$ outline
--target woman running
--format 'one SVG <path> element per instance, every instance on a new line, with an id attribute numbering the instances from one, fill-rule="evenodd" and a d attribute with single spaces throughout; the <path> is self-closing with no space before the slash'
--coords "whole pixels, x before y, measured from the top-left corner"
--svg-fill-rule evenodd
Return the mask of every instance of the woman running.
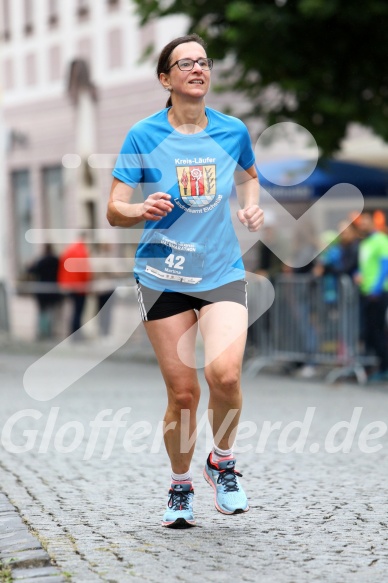
<path id="1" fill-rule="evenodd" d="M 135 272 L 141 316 L 158 361 L 167 389 L 168 404 L 164 419 L 164 441 L 171 464 L 171 485 L 162 525 L 173 528 L 186 528 L 195 525 L 192 505 L 194 492 L 190 465 L 194 450 L 196 433 L 196 413 L 200 396 L 200 388 L 195 361 L 195 341 L 198 326 L 203 337 L 205 357 L 204 371 L 210 394 L 208 412 L 214 438 L 214 446 L 205 463 L 204 477 L 213 488 L 216 509 L 225 514 L 235 514 L 249 511 L 247 498 L 238 478 L 233 450 L 242 404 L 240 381 L 247 326 L 247 307 L 245 274 L 239 245 L 231 221 L 229 199 L 235 181 L 240 207 L 237 218 L 251 231 L 257 231 L 263 222 L 263 212 L 258 206 L 259 186 L 249 134 L 242 121 L 204 106 L 204 99 L 210 87 L 210 72 L 214 63 L 206 54 L 204 40 L 194 34 L 174 39 L 161 52 L 157 67 L 157 77 L 170 96 L 164 109 L 134 125 L 128 133 L 115 166 L 107 216 L 111 226 L 131 227 L 145 220 L 143 233 L 136 253 Z M 138 204 L 131 202 L 134 190 L 140 183 L 145 201 Z"/>

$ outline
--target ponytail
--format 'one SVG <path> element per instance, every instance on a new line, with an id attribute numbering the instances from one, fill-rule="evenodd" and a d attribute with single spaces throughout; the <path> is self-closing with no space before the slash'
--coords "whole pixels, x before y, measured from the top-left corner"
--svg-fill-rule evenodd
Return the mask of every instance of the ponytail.
<path id="1" fill-rule="evenodd" d="M 167 108 L 172 107 L 172 101 L 171 96 L 170 96 L 167 101 L 165 107 Z"/>

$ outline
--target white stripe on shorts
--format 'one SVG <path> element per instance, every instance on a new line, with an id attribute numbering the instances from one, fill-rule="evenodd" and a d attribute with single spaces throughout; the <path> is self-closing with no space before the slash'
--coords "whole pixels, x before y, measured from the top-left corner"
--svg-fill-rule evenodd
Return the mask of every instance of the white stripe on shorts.
<path id="1" fill-rule="evenodd" d="M 137 292 L 139 307 L 141 317 L 143 321 L 148 321 L 148 319 L 146 309 L 144 303 L 142 292 L 141 288 L 140 283 L 137 283 Z"/>

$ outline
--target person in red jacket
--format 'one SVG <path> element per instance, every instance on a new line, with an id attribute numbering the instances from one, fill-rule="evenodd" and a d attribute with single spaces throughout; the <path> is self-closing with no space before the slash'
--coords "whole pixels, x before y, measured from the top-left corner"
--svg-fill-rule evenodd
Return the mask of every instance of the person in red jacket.
<path id="1" fill-rule="evenodd" d="M 83 236 L 80 240 L 68 246 L 62 253 L 59 258 L 58 283 L 61 288 L 69 292 L 69 296 L 72 302 L 71 334 L 75 333 L 80 329 L 90 280 L 91 280 L 91 272 L 89 258 L 89 251 Z"/>

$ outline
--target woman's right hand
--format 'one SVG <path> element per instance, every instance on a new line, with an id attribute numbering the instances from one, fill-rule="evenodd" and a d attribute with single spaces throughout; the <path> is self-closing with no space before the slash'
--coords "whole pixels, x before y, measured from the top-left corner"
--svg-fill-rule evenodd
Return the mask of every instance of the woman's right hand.
<path id="1" fill-rule="evenodd" d="M 141 216 L 146 220 L 157 221 L 166 216 L 174 207 L 173 203 L 170 201 L 171 195 L 167 193 L 161 192 L 157 192 L 148 196 L 146 200 L 141 205 Z"/>
<path id="2" fill-rule="evenodd" d="M 114 177 L 111 188 L 107 212 L 107 219 L 110 225 L 117 227 L 131 227 L 144 220 L 157 221 L 167 215 L 174 207 L 173 203 L 170 200 L 172 195 L 162 192 L 157 192 L 149 195 L 145 201 L 141 203 L 133 203 L 131 202 L 134 191 L 133 187 L 125 183 Z"/>

